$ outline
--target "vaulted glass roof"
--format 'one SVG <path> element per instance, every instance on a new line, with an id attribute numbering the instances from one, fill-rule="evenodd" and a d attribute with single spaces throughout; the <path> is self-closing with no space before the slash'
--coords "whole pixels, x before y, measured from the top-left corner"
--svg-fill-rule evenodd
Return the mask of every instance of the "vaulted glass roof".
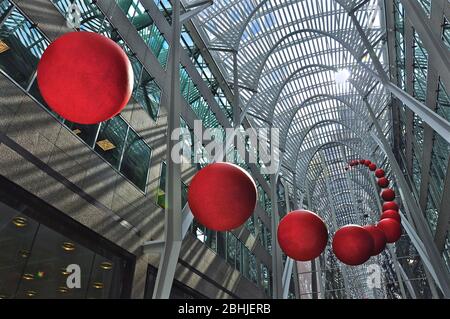
<path id="1" fill-rule="evenodd" d="M 311 0 L 215 0 L 214 4 L 196 16 L 193 21 L 225 78 L 229 83 L 233 83 L 233 51 L 237 51 L 237 66 L 240 89 L 240 107 L 254 127 L 265 127 L 272 126 L 280 129 L 280 140 L 282 156 L 281 174 L 291 186 L 296 183 L 299 190 L 299 195 L 309 199 L 309 207 L 324 217 L 332 232 L 348 223 L 362 224 L 375 222 L 378 217 L 377 189 L 366 169 L 345 170 L 348 160 L 367 158 L 382 166 L 385 162 L 385 156 L 372 137 L 374 129 L 363 99 L 367 97 L 389 141 L 391 132 L 390 96 L 374 78 L 375 68 L 362 39 L 348 12 L 352 11 L 362 27 L 383 67 L 388 70 L 385 34 L 383 1 Z M 349 81 L 335 80 L 347 72 L 350 76 Z M 354 280 L 366 277 L 351 273 Z M 198 1 L 184 0 L 185 6 Z M 362 281 L 356 287 L 365 285 Z"/>

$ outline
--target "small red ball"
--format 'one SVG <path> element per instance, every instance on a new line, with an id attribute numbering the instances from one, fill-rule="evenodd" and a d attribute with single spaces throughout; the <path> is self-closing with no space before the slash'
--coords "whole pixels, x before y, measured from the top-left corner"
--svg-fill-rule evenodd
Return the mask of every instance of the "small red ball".
<path id="1" fill-rule="evenodd" d="M 367 261 L 371 256 L 374 250 L 374 241 L 369 231 L 358 225 L 348 225 L 341 228 L 335 233 L 332 244 L 333 252 L 340 261 L 348 265 L 360 265 Z"/>
<path id="2" fill-rule="evenodd" d="M 358 162 L 354 160 L 353 160 L 349 162 L 349 165 L 353 167 L 354 166 L 358 165 Z"/>
<path id="3" fill-rule="evenodd" d="M 395 193 L 392 189 L 388 188 L 389 189 L 384 189 L 381 194 L 381 198 L 382 197 L 384 201 L 393 201 L 395 198 Z"/>
<path id="4" fill-rule="evenodd" d="M 378 187 L 385 188 L 389 186 L 389 181 L 386 177 L 382 177 L 377 180 L 377 184 L 380 186 Z"/>
<path id="5" fill-rule="evenodd" d="M 362 227 L 367 230 L 371 235 L 374 242 L 374 248 L 372 252 L 372 256 L 375 256 L 379 254 L 385 249 L 386 243 L 386 237 L 383 231 L 375 226 L 376 225 L 368 225 Z"/>
<path id="6" fill-rule="evenodd" d="M 365 165 L 365 160 L 364 159 L 360 159 L 359 162 L 359 164 L 363 165 L 364 163 Z"/>
<path id="7" fill-rule="evenodd" d="M 210 229 L 218 231 L 225 231 L 234 229 L 242 225 L 252 214 L 256 206 L 257 196 L 256 185 L 251 176 L 243 169 L 236 165 L 229 163 L 220 162 L 209 165 L 199 171 L 192 180 L 188 190 L 188 200 L 189 206 L 195 218 L 203 225 Z"/>
<path id="8" fill-rule="evenodd" d="M 372 163 L 370 165 L 369 163 L 369 167 L 368 165 L 370 171 L 375 171 L 377 167 L 376 164 Z"/>
<path id="9" fill-rule="evenodd" d="M 377 225 L 377 227 L 381 229 L 384 233 L 386 237 L 387 241 L 387 243 L 393 243 L 400 239 L 400 238 L 402 234 L 401 224 L 399 223 L 395 220 L 391 218 L 385 218 L 380 221 Z"/>
<path id="10" fill-rule="evenodd" d="M 389 210 L 393 210 L 398 211 L 399 209 L 399 207 L 397 203 L 393 201 L 388 201 L 384 203 L 383 204 L 383 208 L 382 210 L 384 211 Z"/>
<path id="11" fill-rule="evenodd" d="M 387 218 L 391 218 L 397 221 L 397 222 L 401 223 L 401 217 L 398 211 L 392 210 L 385 210 L 381 215 L 380 220 Z"/>
<path id="12" fill-rule="evenodd" d="M 280 222 L 278 227 L 277 236 L 280 247 L 286 255 L 297 261 L 306 261 L 313 260 L 321 254 L 327 245 L 328 237 L 327 227 L 323 220 L 315 213 L 305 210 L 298 210 L 287 214 Z"/>
<path id="13" fill-rule="evenodd" d="M 364 165 L 368 167 L 370 167 L 368 166 L 372 163 L 371 162 L 370 160 L 365 160 Z"/>
<path id="14" fill-rule="evenodd" d="M 126 54 L 117 43 L 106 37 L 93 32 L 71 32 L 63 35 L 48 46 L 40 59 L 37 70 L 37 80 L 41 95 L 51 109 L 64 118 L 72 122 L 83 124 L 95 124 L 109 119 L 121 112 L 131 97 L 133 86 L 133 73 L 131 64 Z"/>
<path id="15" fill-rule="evenodd" d="M 385 171 L 382 169 L 378 169 L 375 171 L 375 175 L 377 178 L 381 178 L 385 176 Z"/>

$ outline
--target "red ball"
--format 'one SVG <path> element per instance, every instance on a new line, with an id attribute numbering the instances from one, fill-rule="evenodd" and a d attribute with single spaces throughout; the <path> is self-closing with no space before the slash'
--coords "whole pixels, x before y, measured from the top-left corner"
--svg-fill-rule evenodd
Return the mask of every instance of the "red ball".
<path id="1" fill-rule="evenodd" d="M 377 167 L 376 164 L 372 163 L 370 165 L 369 163 L 369 167 L 368 165 L 370 171 L 375 171 Z"/>
<path id="2" fill-rule="evenodd" d="M 399 207 L 397 203 L 393 201 L 388 201 L 383 204 L 383 208 L 382 210 L 384 211 L 389 210 L 393 210 L 398 211 L 399 209 Z"/>
<path id="3" fill-rule="evenodd" d="M 367 261 L 371 256 L 374 250 L 374 241 L 369 231 L 358 225 L 348 225 L 341 228 L 335 233 L 332 244 L 333 252 L 340 261 L 348 265 L 360 265 Z"/>
<path id="4" fill-rule="evenodd" d="M 349 165 L 353 167 L 354 166 L 358 165 L 358 162 L 354 160 L 352 161 L 351 162 L 350 160 Z"/>
<path id="5" fill-rule="evenodd" d="M 370 160 L 365 160 L 364 165 L 368 167 L 370 167 L 368 166 L 372 163 L 371 162 Z"/>
<path id="6" fill-rule="evenodd" d="M 377 227 L 381 229 L 384 233 L 386 237 L 387 243 L 393 243 L 400 239 L 402 233 L 401 224 L 395 220 L 391 218 L 385 218 L 380 221 L 377 225 Z"/>
<path id="7" fill-rule="evenodd" d="M 43 54 L 37 68 L 37 81 L 42 96 L 50 108 L 64 118 L 72 122 L 83 124 L 95 124 L 109 119 L 121 112 L 131 97 L 133 86 L 133 73 L 131 64 L 126 54 L 119 45 L 107 37 L 91 32 L 72 32 L 63 35 L 49 45 Z"/>
<path id="8" fill-rule="evenodd" d="M 384 201 L 393 201 L 395 198 L 395 192 L 391 189 L 389 188 L 382 191 L 381 196 L 382 197 Z"/>
<path id="9" fill-rule="evenodd" d="M 365 160 L 364 159 L 360 159 L 359 162 L 359 164 L 363 165 L 364 163 L 365 165 Z"/>
<path id="10" fill-rule="evenodd" d="M 371 235 L 374 242 L 374 248 L 372 252 L 372 256 L 375 256 L 379 254 L 385 249 L 386 243 L 386 237 L 383 231 L 375 226 L 376 225 L 368 225 L 362 227 L 367 230 L 370 234 Z"/>
<path id="11" fill-rule="evenodd" d="M 381 178 L 385 176 L 385 171 L 382 169 L 378 169 L 375 171 L 375 175 L 377 178 Z"/>
<path id="12" fill-rule="evenodd" d="M 385 210 L 381 215 L 380 220 L 387 218 L 391 218 L 397 221 L 397 222 L 401 223 L 401 217 L 398 211 L 392 210 Z"/>
<path id="13" fill-rule="evenodd" d="M 188 192 L 188 200 L 189 206 L 195 218 L 203 225 L 210 229 L 218 231 L 225 231 L 234 229 L 245 223 L 248 218 L 252 215 L 256 206 L 257 196 L 256 185 L 252 178 L 245 170 L 234 164 L 221 162 L 208 165 L 197 173 L 192 180 Z"/>
<path id="14" fill-rule="evenodd" d="M 297 261 L 306 261 L 313 260 L 321 254 L 327 245 L 328 237 L 327 227 L 322 219 L 316 214 L 312 212 L 304 210 L 298 210 L 287 214 L 280 222 L 278 228 L 277 236 L 280 247 L 286 255 Z"/>
<path id="15" fill-rule="evenodd" d="M 382 188 L 385 188 L 389 186 L 389 181 L 386 177 L 382 177 L 377 180 L 377 184 Z"/>

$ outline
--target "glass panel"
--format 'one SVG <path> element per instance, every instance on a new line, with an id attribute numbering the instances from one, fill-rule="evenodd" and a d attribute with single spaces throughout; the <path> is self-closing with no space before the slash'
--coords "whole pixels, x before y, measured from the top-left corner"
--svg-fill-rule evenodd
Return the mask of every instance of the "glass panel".
<path id="1" fill-rule="evenodd" d="M 7 16 L 3 23 L 0 26 L 0 43 L 2 48 L 0 55 L 0 69 L 10 76 L 20 85 L 26 89 L 37 67 L 38 62 L 44 51 L 49 44 L 48 40 L 44 37 L 40 31 L 23 15 L 17 9 L 13 7 L 10 1 L 0 1 L 0 17 Z"/>
<path id="2" fill-rule="evenodd" d="M 107 122 L 102 123 L 100 129 L 98 137 L 96 143 L 95 149 L 99 154 L 116 168 L 119 168 L 119 166 L 126 137 L 128 130 L 128 126 L 125 121 L 119 117 L 115 117 Z"/>
<path id="3" fill-rule="evenodd" d="M 120 171 L 129 179 L 142 190 L 145 191 L 146 187 L 148 173 L 150 162 L 151 154 L 151 150 L 149 146 L 144 142 L 140 136 L 130 129 L 128 133 L 126 145 L 124 151 L 123 159 L 120 167 Z"/>

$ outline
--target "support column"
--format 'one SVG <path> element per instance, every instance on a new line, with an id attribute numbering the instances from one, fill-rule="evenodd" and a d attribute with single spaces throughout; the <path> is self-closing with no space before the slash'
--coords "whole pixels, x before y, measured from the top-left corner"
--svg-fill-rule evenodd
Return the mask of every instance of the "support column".
<path id="1" fill-rule="evenodd" d="M 181 30 L 180 15 L 181 7 L 180 0 L 175 0 L 171 2 L 173 6 L 172 17 L 172 31 L 170 39 L 170 48 L 168 66 L 168 89 L 167 96 L 168 114 L 166 143 L 167 147 L 166 154 L 167 171 L 166 175 L 165 232 L 164 236 L 165 242 L 160 261 L 153 296 L 154 299 L 169 299 L 170 293 L 181 248 L 182 240 L 182 223 L 181 200 L 181 167 L 178 159 L 173 159 L 171 153 L 179 139 L 172 140 L 171 137 L 173 130 L 180 127 L 180 74 L 179 70 L 181 45 L 180 44 Z"/>
<path id="2" fill-rule="evenodd" d="M 271 221 L 272 239 L 272 273 L 273 299 L 282 299 L 282 283 L 283 265 L 281 251 L 280 247 L 277 240 L 277 230 L 279 222 L 279 217 L 277 199 L 277 189 L 278 173 L 271 175 L 271 181 L 270 185 L 271 189 L 272 215 Z"/>

